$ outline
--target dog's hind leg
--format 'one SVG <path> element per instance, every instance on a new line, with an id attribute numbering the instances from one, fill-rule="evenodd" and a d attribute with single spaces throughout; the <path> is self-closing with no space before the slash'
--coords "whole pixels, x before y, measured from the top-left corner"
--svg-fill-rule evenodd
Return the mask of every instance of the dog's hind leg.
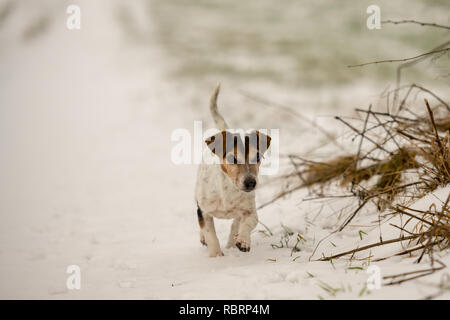
<path id="1" fill-rule="evenodd" d="M 230 248 L 234 247 L 236 242 L 236 238 L 238 234 L 240 221 L 240 218 L 235 218 L 232 223 L 230 232 L 227 245 L 226 248 Z"/>
<path id="2" fill-rule="evenodd" d="M 213 217 L 211 216 L 205 216 L 204 219 L 205 224 L 204 225 L 203 232 L 207 246 L 208 246 L 209 254 L 210 257 L 222 256 L 224 255 L 220 247 L 220 244 L 216 234 Z"/>
<path id="3" fill-rule="evenodd" d="M 202 245 L 207 246 L 207 244 L 205 240 L 205 235 L 204 237 L 203 232 L 204 231 L 200 230 L 200 241 Z"/>
<path id="4" fill-rule="evenodd" d="M 239 228 L 238 235 L 236 238 L 236 245 L 240 251 L 246 252 L 250 251 L 250 246 L 251 242 L 250 235 L 251 231 L 255 228 L 258 222 L 258 218 L 255 210 L 254 212 L 246 213 L 242 216 Z"/>
<path id="5" fill-rule="evenodd" d="M 205 225 L 203 215 L 201 210 L 200 207 L 198 207 L 197 212 L 198 221 L 200 228 L 200 241 L 202 244 L 202 245 L 206 246 L 207 244 L 205 240 L 205 237 L 203 233 L 204 223 Z"/>

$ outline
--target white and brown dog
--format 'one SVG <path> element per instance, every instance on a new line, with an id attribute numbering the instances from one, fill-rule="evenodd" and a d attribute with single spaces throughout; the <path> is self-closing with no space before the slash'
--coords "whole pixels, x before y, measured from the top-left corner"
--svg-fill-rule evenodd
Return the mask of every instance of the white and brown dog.
<path id="1" fill-rule="evenodd" d="M 196 188 L 196 194 L 198 220 L 200 228 L 200 239 L 201 243 L 208 246 L 210 257 L 223 256 L 215 230 L 213 218 L 234 219 L 232 224 L 227 246 L 229 248 L 236 246 L 240 250 L 246 252 L 250 251 L 250 233 L 256 227 L 258 220 L 255 202 L 255 191 L 260 163 L 264 153 L 269 148 L 271 137 L 257 131 L 245 134 L 243 143 L 240 135 L 229 131 L 226 122 L 217 110 L 217 102 L 220 86 L 216 86 L 210 101 L 210 110 L 215 123 L 220 132 L 204 141 L 210 150 L 219 158 L 221 164 L 207 164 L 203 163 L 199 166 Z"/>

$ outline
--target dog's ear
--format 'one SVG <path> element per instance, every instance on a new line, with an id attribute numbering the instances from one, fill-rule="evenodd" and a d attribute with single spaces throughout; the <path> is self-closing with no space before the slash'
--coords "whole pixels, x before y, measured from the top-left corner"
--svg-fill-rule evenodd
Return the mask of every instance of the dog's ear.
<path id="1" fill-rule="evenodd" d="M 259 153 L 264 154 L 270 146 L 271 141 L 271 137 L 257 130 L 253 133 L 255 133 L 257 137 L 257 148 Z"/>
<path id="2" fill-rule="evenodd" d="M 226 145 L 227 133 L 226 131 L 222 131 L 206 139 L 205 142 L 209 149 L 216 155 L 221 159 L 225 156 L 226 152 Z"/>

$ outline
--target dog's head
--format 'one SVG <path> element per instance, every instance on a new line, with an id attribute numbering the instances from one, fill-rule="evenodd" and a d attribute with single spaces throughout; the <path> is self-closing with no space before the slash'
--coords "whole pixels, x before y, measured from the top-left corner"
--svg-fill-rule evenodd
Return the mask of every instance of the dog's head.
<path id="1" fill-rule="evenodd" d="M 210 150 L 221 160 L 221 169 L 239 190 L 247 192 L 251 192 L 255 189 L 258 182 L 257 178 L 260 164 L 264 154 L 269 147 L 271 139 L 268 135 L 255 131 L 245 134 L 244 142 L 239 134 L 233 133 L 226 131 L 222 131 L 215 135 L 210 137 L 205 141 Z"/>

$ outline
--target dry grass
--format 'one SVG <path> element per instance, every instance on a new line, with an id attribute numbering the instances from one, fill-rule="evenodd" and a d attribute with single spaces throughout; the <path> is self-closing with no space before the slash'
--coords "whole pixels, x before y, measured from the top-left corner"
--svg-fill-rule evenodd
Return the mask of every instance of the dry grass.
<path id="1" fill-rule="evenodd" d="M 410 254 L 417 251 L 421 253 L 416 262 L 420 262 L 425 254 L 428 254 L 433 262 L 434 258 L 433 254 L 436 249 L 443 250 L 450 248 L 450 207 L 449 205 L 450 195 L 449 195 L 441 210 L 437 210 L 434 204 L 426 211 L 407 208 L 399 205 L 393 210 L 392 214 L 401 214 L 409 217 L 401 226 L 392 225 L 408 235 L 406 236 L 403 234 L 398 238 L 382 241 L 337 254 L 330 256 L 325 256 L 320 259 L 322 261 L 327 261 L 339 258 L 344 256 L 353 255 L 357 252 L 364 251 L 376 247 L 398 242 L 409 241 L 410 248 L 395 254 L 395 256 Z M 382 257 L 372 261 L 380 261 L 391 257 Z"/>
<path id="2" fill-rule="evenodd" d="M 301 175 L 303 178 L 301 186 L 306 187 L 318 186 L 322 189 L 333 181 L 338 181 L 342 187 L 350 187 L 352 192 L 362 200 L 377 197 L 380 210 L 391 207 L 399 195 L 414 194 L 411 200 L 419 198 L 441 186 L 450 185 L 450 152 L 449 129 L 444 130 L 450 122 L 450 113 L 446 113 L 446 118 L 434 119 L 433 112 L 425 99 L 427 117 L 418 116 L 413 119 L 387 113 L 383 114 L 384 121 L 380 120 L 380 114 L 367 110 L 358 110 L 367 113 L 368 117 L 375 117 L 379 124 L 369 129 L 358 130 L 354 126 L 350 126 L 362 140 L 360 148 L 355 154 L 339 156 L 328 161 L 318 162 L 303 159 L 296 155 L 291 155 L 291 159 L 295 162 L 295 170 L 290 176 Z M 377 141 L 370 137 L 370 133 L 377 128 L 385 130 L 386 134 Z M 375 146 L 366 153 L 362 152 L 365 145 Z M 377 153 L 386 155 L 380 159 L 371 156 Z M 415 182 L 405 189 L 402 184 Z M 404 178 L 407 173 L 409 179 Z M 410 178 L 415 176 L 415 180 Z"/>
<path id="3" fill-rule="evenodd" d="M 450 50 L 450 41 L 446 41 L 427 53 L 404 59 L 378 61 L 356 65 L 360 67 L 371 64 L 402 62 L 397 68 L 396 89 L 384 94 L 387 99 L 386 112 L 373 111 L 371 106 L 367 109 L 355 109 L 364 118 L 347 120 L 340 117 L 335 117 L 355 134 L 352 140 L 359 139 L 357 152 L 338 155 L 334 158 L 317 161 L 303 158 L 301 155 L 293 154 L 288 155 L 294 169 L 291 173 L 284 175 L 288 188 L 283 190 L 270 201 L 260 206 L 261 208 L 303 188 L 307 188 L 310 195 L 309 200 L 352 197 L 359 203 L 356 209 L 347 216 L 342 224 L 333 232 L 319 241 L 310 258 L 314 256 L 317 249 L 323 241 L 333 234 L 342 231 L 362 210 L 367 204 L 374 203 L 379 211 L 378 223 L 381 225 L 382 218 L 381 212 L 387 211 L 382 217 L 396 215 L 401 217 L 402 225 L 388 224 L 401 232 L 399 237 L 383 241 L 380 227 L 380 241 L 326 257 L 322 252 L 321 262 L 348 256 L 353 261 L 355 253 L 370 250 L 375 247 L 396 243 L 402 244 L 402 250 L 394 256 L 418 254 L 416 262 L 421 262 L 425 255 L 429 256 L 432 268 L 383 277 L 387 285 L 397 284 L 431 274 L 445 268 L 445 264 L 436 259 L 440 267 L 434 267 L 434 252 L 450 249 L 450 193 L 439 211 L 434 203 L 426 211 L 409 208 L 410 204 L 439 188 L 450 185 L 450 105 L 431 90 L 415 84 L 400 86 L 401 78 L 401 71 L 439 53 L 441 57 Z M 409 100 L 413 92 L 431 97 L 438 102 L 432 108 L 426 98 L 421 105 L 411 104 Z M 351 192 L 341 195 L 326 195 L 324 190 L 337 184 Z M 380 261 L 391 257 L 375 257 L 369 252 L 369 261 Z M 430 23 L 407 21 L 422 25 L 449 28 Z M 401 100 L 400 94 L 407 91 Z M 394 96 L 390 105 L 391 95 Z M 292 186 L 292 181 L 298 182 Z"/>
<path id="4" fill-rule="evenodd" d="M 375 112 L 371 110 L 357 110 L 367 116 L 362 120 L 361 129 L 340 119 L 345 124 L 361 139 L 358 150 L 353 154 L 341 155 L 329 160 L 319 162 L 305 159 L 297 155 L 289 155 L 295 171 L 285 177 L 301 177 L 301 183 L 281 193 L 272 202 L 301 188 L 308 188 L 310 193 L 314 193 L 315 199 L 334 197 L 324 195 L 324 189 L 336 182 L 342 187 L 350 190 L 350 195 L 359 201 L 359 206 L 345 220 L 335 232 L 342 231 L 369 202 L 375 203 L 379 211 L 389 210 L 388 215 L 397 214 L 406 216 L 407 220 L 403 225 L 392 225 L 402 232 L 398 238 L 382 241 L 327 257 L 323 256 L 320 260 L 330 260 L 391 243 L 414 242 L 413 248 L 402 251 L 396 255 L 402 255 L 419 252 L 418 263 L 426 253 L 432 258 L 434 250 L 443 250 L 450 247 L 450 218 L 449 197 L 440 212 L 433 206 L 426 211 L 410 210 L 407 205 L 440 187 L 450 185 L 450 130 L 448 126 L 450 122 L 450 113 L 444 104 L 435 106 L 434 112 L 425 98 L 423 108 L 414 112 L 405 108 L 397 114 Z M 390 258 L 386 257 L 377 260 Z M 368 127 L 369 122 L 372 126 Z"/>

